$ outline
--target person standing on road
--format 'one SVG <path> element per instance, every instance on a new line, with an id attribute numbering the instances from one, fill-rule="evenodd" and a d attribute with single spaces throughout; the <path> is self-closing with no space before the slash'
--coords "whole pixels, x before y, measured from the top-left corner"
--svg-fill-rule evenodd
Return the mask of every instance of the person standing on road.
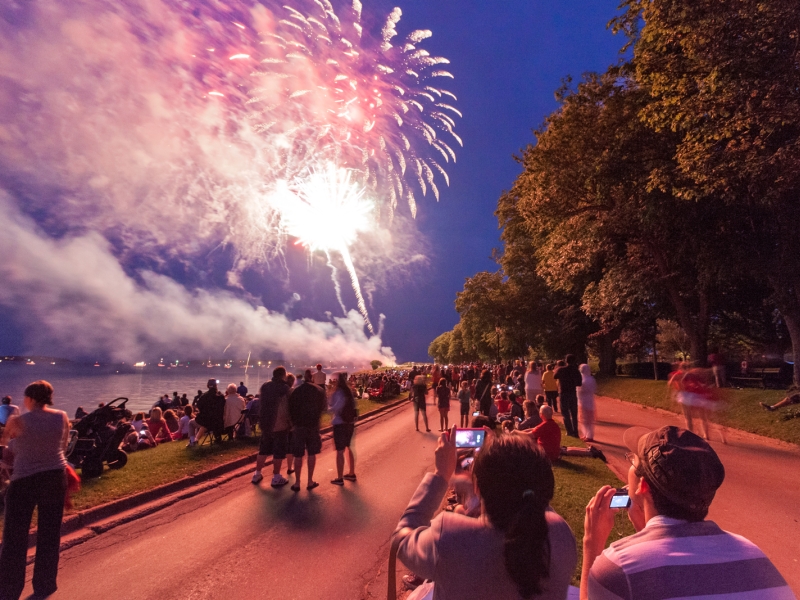
<path id="1" fill-rule="evenodd" d="M 445 378 L 441 378 L 436 389 L 437 406 L 440 416 L 440 432 L 449 430 L 449 416 L 451 391 Z"/>
<path id="2" fill-rule="evenodd" d="M 492 390 L 492 372 L 488 369 L 484 369 L 476 385 L 475 392 L 475 397 L 479 405 L 479 410 L 483 415 L 488 416 L 493 405 Z"/>
<path id="3" fill-rule="evenodd" d="M 561 406 L 566 432 L 570 437 L 579 437 L 578 426 L 577 388 L 582 385 L 582 378 L 576 362 L 576 357 L 569 353 L 565 358 L 566 365 L 557 369 L 553 376 L 558 383 Z"/>
<path id="4" fill-rule="evenodd" d="M 669 598 L 756 598 L 760 600 L 791 600 L 795 597 L 782 576 L 760 549 L 747 539 L 724 531 L 715 523 L 706 519 L 717 490 L 725 478 L 725 469 L 713 448 L 693 432 L 673 426 L 666 426 L 654 431 L 639 427 L 630 428 L 623 435 L 624 443 L 632 451 L 625 456 L 631 461 L 627 477 L 631 504 L 627 514 L 637 533 L 613 543 L 604 550 L 607 539 L 615 525 L 616 510 L 609 506 L 616 489 L 603 486 L 590 501 L 586 509 L 580 600 L 616 600 L 622 598 L 645 600 Z"/>
<path id="5" fill-rule="evenodd" d="M 336 388 L 330 399 L 330 410 L 333 414 L 332 420 L 334 444 L 336 452 L 337 477 L 330 483 L 340 486 L 344 485 L 344 480 L 356 481 L 355 466 L 355 459 L 351 447 L 357 413 L 355 398 L 351 389 L 348 384 L 347 372 L 339 372 L 336 378 Z M 349 472 L 344 475 L 345 450 L 348 458 Z"/>
<path id="6" fill-rule="evenodd" d="M 316 370 L 312 377 L 312 382 L 324 390 L 327 380 L 327 375 L 323 372 L 321 364 L 316 364 Z"/>
<path id="7" fill-rule="evenodd" d="M 67 486 L 65 450 L 68 444 L 70 423 L 66 413 L 52 408 L 53 386 L 45 381 L 37 381 L 27 386 L 24 392 L 24 403 L 27 413 L 10 418 L 4 433 L 4 439 L 14 441 L 14 470 L 6 493 L 3 537 L 0 555 L 0 597 L 4 600 L 18 600 L 24 589 L 29 530 L 34 508 L 38 511 L 36 554 L 33 578 L 33 589 L 36 597 L 46 597 L 56 592 L 60 544 L 60 532 Z"/>
<path id="8" fill-rule="evenodd" d="M 471 396 L 469 388 L 469 382 L 465 380 L 461 382 L 459 391 L 457 396 L 460 404 L 460 428 L 469 428 L 469 417 L 471 400 Z"/>
<path id="9" fill-rule="evenodd" d="M 410 396 L 414 407 L 415 425 L 416 431 L 419 431 L 419 414 L 422 414 L 424 424 L 427 432 L 431 431 L 429 428 L 426 410 L 426 398 L 428 390 L 424 375 L 417 375 L 414 380 Z"/>
<path id="10" fill-rule="evenodd" d="M 299 491 L 302 472 L 304 455 L 308 452 L 308 466 L 307 489 L 311 490 L 319 486 L 313 479 L 317 455 L 321 452 L 320 419 L 322 414 L 327 408 L 326 396 L 324 390 L 312 382 L 311 370 L 307 369 L 304 375 L 304 382 L 290 393 L 288 404 L 290 417 L 293 425 L 292 438 L 292 453 L 294 457 L 295 484 L 290 488 L 294 491 Z"/>
<path id="11" fill-rule="evenodd" d="M 577 388 L 578 404 L 579 432 L 583 441 L 588 442 L 593 442 L 596 418 L 595 397 L 597 386 L 596 380 L 591 374 L 591 370 L 589 364 L 581 364 L 579 370 L 582 378 L 582 382 L 581 386 Z"/>
<path id="12" fill-rule="evenodd" d="M 286 382 L 287 374 L 286 370 L 282 365 L 274 368 L 272 380 L 264 383 L 260 389 L 260 419 L 261 437 L 255 472 L 252 478 L 252 484 L 258 484 L 263 478 L 262 471 L 268 454 L 273 454 L 273 475 L 271 483 L 271 487 L 280 487 L 290 482 L 280 474 L 282 463 L 286 457 L 289 449 L 291 424 L 288 407 L 288 400 L 290 392 L 290 385 Z"/>
<path id="13" fill-rule="evenodd" d="M 551 363 L 546 365 L 545 370 L 542 376 L 542 384 L 547 404 L 551 406 L 555 412 L 559 412 L 558 401 L 558 383 L 554 377 L 554 365 Z"/>

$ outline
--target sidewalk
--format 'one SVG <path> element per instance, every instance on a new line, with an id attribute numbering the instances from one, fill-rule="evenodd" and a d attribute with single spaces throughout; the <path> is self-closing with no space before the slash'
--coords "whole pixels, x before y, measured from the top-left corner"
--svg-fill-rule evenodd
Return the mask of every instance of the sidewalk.
<path id="1" fill-rule="evenodd" d="M 800 597 L 800 447 L 776 440 L 732 429 L 726 429 L 728 445 L 722 444 L 717 426 L 712 428 L 712 445 L 725 466 L 726 477 L 710 509 L 709 517 L 726 530 L 742 535 L 758 545 L 773 562 L 796 594 Z M 655 429 L 665 425 L 685 426 L 682 416 L 657 409 L 653 409 L 607 397 L 597 397 L 597 410 L 596 445 L 607 455 L 609 467 L 623 480 L 627 480 L 628 464 L 624 457 L 627 450 L 622 441 L 623 432 L 629 427 L 640 426 Z"/>

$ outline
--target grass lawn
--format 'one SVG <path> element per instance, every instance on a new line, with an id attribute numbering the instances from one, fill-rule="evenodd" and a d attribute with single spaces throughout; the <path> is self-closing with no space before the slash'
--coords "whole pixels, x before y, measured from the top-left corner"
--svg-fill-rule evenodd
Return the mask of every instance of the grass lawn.
<path id="1" fill-rule="evenodd" d="M 765 390 L 753 388 L 737 389 L 727 388 L 722 390 L 723 408 L 712 416 L 712 421 L 727 426 L 800 445 L 800 419 L 781 420 L 781 416 L 790 412 L 792 408 L 785 408 L 772 412 L 763 410 L 759 405 L 759 401 L 772 405 L 787 395 L 786 390 Z M 680 409 L 678 405 L 670 400 L 665 382 L 624 377 L 616 377 L 608 379 L 598 379 L 598 394 L 678 413 Z"/>
<path id="2" fill-rule="evenodd" d="M 554 467 L 555 483 L 555 493 L 552 503 L 553 509 L 568 522 L 576 538 L 578 554 L 578 561 L 572 583 L 579 587 L 582 561 L 582 541 L 584 530 L 585 508 L 589 501 L 604 484 L 619 487 L 623 485 L 610 469 L 599 459 L 576 457 L 562 457 Z M 608 544 L 634 533 L 633 527 L 629 520 L 625 511 L 620 511 L 616 518 L 616 525 L 609 538 Z M 562 427 L 562 445 L 585 446 L 579 439 L 568 437 Z"/>

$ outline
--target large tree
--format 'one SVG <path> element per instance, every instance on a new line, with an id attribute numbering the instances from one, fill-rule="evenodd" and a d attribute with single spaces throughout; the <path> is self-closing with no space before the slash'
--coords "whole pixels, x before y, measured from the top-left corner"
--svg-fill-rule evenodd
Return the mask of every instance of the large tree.
<path id="1" fill-rule="evenodd" d="M 699 204 L 722 198 L 729 210 L 726 228 L 739 242 L 726 250 L 732 263 L 747 268 L 753 277 L 768 283 L 791 336 L 794 355 L 794 381 L 800 386 L 800 197 L 800 9 L 794 0 L 625 0 L 626 13 L 616 24 L 627 31 L 634 46 L 635 76 L 651 96 L 640 114 L 652 128 L 678 136 L 675 157 L 682 179 L 675 187 L 676 193 Z"/>

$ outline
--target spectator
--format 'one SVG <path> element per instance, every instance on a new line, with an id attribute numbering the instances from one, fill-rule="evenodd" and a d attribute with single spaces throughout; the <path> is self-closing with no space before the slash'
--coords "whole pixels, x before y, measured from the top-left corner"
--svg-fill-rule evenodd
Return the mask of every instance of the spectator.
<path id="1" fill-rule="evenodd" d="M 135 414 L 135 415 L 131 423 L 134 429 L 138 433 L 140 433 L 143 427 L 147 427 L 146 426 L 145 416 L 143 412 L 139 412 Z"/>
<path id="2" fill-rule="evenodd" d="M 197 390 L 197 393 L 193 399 L 192 404 L 193 407 L 196 407 L 199 400 L 202 396 L 203 394 L 202 390 Z"/>
<path id="3" fill-rule="evenodd" d="M 302 472 L 304 455 L 308 452 L 308 466 L 307 487 L 309 491 L 320 485 L 312 479 L 316 462 L 316 455 L 321 452 L 320 421 L 321 416 L 327 407 L 325 392 L 311 381 L 312 375 L 310 369 L 305 371 L 304 378 L 304 383 L 291 392 L 288 403 L 290 417 L 293 425 L 292 438 L 292 453 L 294 457 L 295 484 L 290 488 L 294 491 L 299 491 Z"/>
<path id="4" fill-rule="evenodd" d="M 555 412 L 559 412 L 558 401 L 558 383 L 554 377 L 554 364 L 546 364 L 545 371 L 542 376 L 542 385 L 545 395 L 547 404 L 551 406 Z"/>
<path id="5" fill-rule="evenodd" d="M 183 393 L 180 399 L 180 406 L 183 407 L 189 405 L 189 401 L 186 393 Z"/>
<path id="6" fill-rule="evenodd" d="M 440 432 L 447 431 L 449 428 L 449 416 L 451 391 L 446 380 L 443 376 L 439 381 L 439 383 L 436 388 L 437 406 L 440 416 Z"/>
<path id="7" fill-rule="evenodd" d="M 629 450 L 628 491 L 632 502 L 627 515 L 638 532 L 603 549 L 614 524 L 615 509 L 609 507 L 615 489 L 608 486 L 601 488 L 586 508 L 581 584 L 581 599 L 634 598 L 638 600 L 703 597 L 725 598 L 792 599 L 793 594 L 776 568 L 756 546 L 744 538 L 724 531 L 706 517 L 717 490 L 724 480 L 725 470 L 715 451 L 704 440 L 690 431 L 672 426 L 666 426 L 652 432 L 638 427 L 627 430 L 623 437 Z"/>
<path id="8" fill-rule="evenodd" d="M 457 395 L 460 405 L 460 422 L 459 427 L 464 428 L 468 427 L 471 398 L 468 381 L 465 380 L 460 383 L 460 388 Z"/>
<path id="9" fill-rule="evenodd" d="M 236 389 L 237 394 L 243 398 L 246 398 L 248 393 L 248 388 L 245 386 L 243 380 L 242 382 L 241 380 L 239 385 Z"/>
<path id="10" fill-rule="evenodd" d="M 800 393 L 794 393 L 784 398 L 780 401 L 772 405 L 771 406 L 763 402 L 758 402 L 765 410 L 772 411 L 776 410 L 783 407 L 796 404 L 800 404 Z"/>
<path id="11" fill-rule="evenodd" d="M 581 386 L 577 388 L 578 406 L 579 432 L 583 441 L 589 442 L 593 442 L 596 418 L 595 399 L 596 390 L 597 386 L 595 378 L 591 375 L 591 370 L 588 364 L 582 364 L 579 369 L 582 378 L 582 382 Z"/>
<path id="12" fill-rule="evenodd" d="M 165 422 L 170 433 L 171 439 L 177 439 L 176 437 L 178 434 L 180 428 L 180 424 L 178 419 L 175 413 L 171 408 L 163 413 L 163 419 Z"/>
<path id="13" fill-rule="evenodd" d="M 419 431 L 419 414 L 422 414 L 424 424 L 427 432 L 431 431 L 429 428 L 426 410 L 427 403 L 426 398 L 428 389 L 426 384 L 424 375 L 417 375 L 414 380 L 410 397 L 414 407 L 415 425 L 416 431 Z"/>
<path id="14" fill-rule="evenodd" d="M 535 401 L 536 396 L 543 392 L 542 381 L 542 376 L 539 372 L 534 361 L 530 361 L 524 376 L 525 395 L 527 401 Z"/>
<path id="15" fill-rule="evenodd" d="M 196 436 L 201 439 L 206 432 L 211 432 L 217 442 L 221 442 L 221 437 L 224 427 L 224 416 L 225 402 L 224 398 L 217 388 L 217 381 L 214 379 L 209 379 L 207 383 L 208 390 L 202 395 L 198 401 L 197 406 L 199 413 L 195 418 L 196 424 L 200 426 Z"/>
<path id="16" fill-rule="evenodd" d="M 193 408 L 187 405 L 183 407 L 184 414 L 180 417 L 178 431 L 174 438 L 175 439 L 190 439 L 190 425 L 193 415 Z"/>
<path id="17" fill-rule="evenodd" d="M 576 357 L 570 353 L 565 358 L 566 365 L 556 369 L 553 377 L 558 383 L 561 406 L 561 410 L 564 418 L 564 424 L 567 434 L 572 437 L 578 437 L 577 406 L 577 389 L 582 383 L 582 378 L 579 370 L 576 364 Z"/>
<path id="18" fill-rule="evenodd" d="M 160 396 L 158 400 L 154 403 L 152 408 L 159 408 L 162 412 L 170 408 L 172 404 L 167 394 L 162 395 L 164 396 Z"/>
<path id="19" fill-rule="evenodd" d="M 484 369 L 476 385 L 475 392 L 475 397 L 479 404 L 479 409 L 482 414 L 489 416 L 490 410 L 493 404 L 491 395 L 492 389 L 492 378 L 491 371 L 487 369 Z"/>
<path id="20" fill-rule="evenodd" d="M 550 464 L 540 449 L 527 438 L 515 435 L 488 439 L 473 463 L 474 486 L 481 498 L 484 518 L 474 518 L 446 511 L 433 516 L 443 499 L 456 466 L 457 458 L 452 431 L 441 434 L 435 454 L 435 471 L 425 475 L 397 527 L 398 558 L 417 575 L 433 581 L 435 598 L 475 598 L 512 599 L 536 597 L 550 599 L 565 598 L 577 559 L 574 537 L 567 523 L 548 506 L 554 492 L 554 478 Z"/>
<path id="21" fill-rule="evenodd" d="M 170 402 L 170 406 L 167 408 L 178 408 L 182 405 L 181 404 L 180 398 L 177 391 L 174 391 Z"/>
<path id="22" fill-rule="evenodd" d="M 341 486 L 345 484 L 343 480 L 356 481 L 354 454 L 351 449 L 351 444 L 357 415 L 355 399 L 347 380 L 347 373 L 339 372 L 336 379 L 336 388 L 331 398 L 330 409 L 333 414 L 332 422 L 334 443 L 336 454 L 337 477 L 330 483 Z M 347 454 L 349 467 L 348 473 L 344 475 L 345 450 Z"/>
<path id="23" fill-rule="evenodd" d="M 126 453 L 132 453 L 141 450 L 153 448 L 157 445 L 156 441 L 153 438 L 146 426 L 139 433 L 133 432 L 133 431 L 127 434 L 121 447 Z"/>
<path id="24" fill-rule="evenodd" d="M 27 412 L 9 419 L 3 435 L 4 440 L 13 440 L 14 467 L 5 496 L 4 525 L 0 555 L 0 598 L 17 600 L 24 589 L 29 531 L 34 508 L 38 509 L 37 524 L 36 554 L 33 578 L 34 597 L 46 597 L 56 592 L 60 542 L 60 533 L 67 486 L 65 450 L 68 442 L 70 425 L 67 413 L 52 408 L 53 386 L 45 381 L 35 381 L 25 388 L 23 401 Z"/>
<path id="25" fill-rule="evenodd" d="M 0 405 L 0 426 L 5 426 L 10 418 L 20 414 L 19 407 L 12 404 L 12 400 L 11 396 L 4 396 Z"/>
<path id="26" fill-rule="evenodd" d="M 539 409 L 535 402 L 526 401 L 523 406 L 525 413 L 525 419 L 519 424 L 518 429 L 521 430 L 529 430 L 539 425 L 543 421 L 539 415 Z"/>
<path id="27" fill-rule="evenodd" d="M 157 443 L 169 442 L 173 440 L 171 434 L 163 417 L 161 409 L 156 407 L 151 410 L 150 418 L 147 421 L 147 427 Z"/>
<path id="28" fill-rule="evenodd" d="M 245 408 L 245 403 L 243 399 L 237 392 L 236 384 L 232 383 L 227 386 L 225 396 L 224 419 L 224 430 L 228 435 L 230 440 L 233 440 L 234 432 L 234 428 L 241 418 L 242 412 Z"/>
<path id="29" fill-rule="evenodd" d="M 553 462 L 559 459 L 561 452 L 561 430 L 559 426 L 553 419 L 553 411 L 552 407 L 545 405 L 540 409 L 539 414 L 543 422 L 524 433 L 535 439 L 542 448 L 546 456 Z"/>
<path id="30" fill-rule="evenodd" d="M 323 372 L 321 363 L 316 365 L 316 370 L 311 378 L 311 382 L 319 386 L 324 389 L 326 384 L 327 378 L 326 374 Z"/>
<path id="31" fill-rule="evenodd" d="M 498 414 L 505 414 L 509 412 L 511 405 L 511 403 L 508 397 L 508 393 L 506 391 L 502 391 L 496 395 L 494 401 L 497 406 Z"/>
<path id="32" fill-rule="evenodd" d="M 260 420 L 261 436 L 256 468 L 251 481 L 257 485 L 263 478 L 262 471 L 268 454 L 273 454 L 273 475 L 271 483 L 272 487 L 282 487 L 290 482 L 280 474 L 282 464 L 289 450 L 291 423 L 289 415 L 288 402 L 291 387 L 287 380 L 287 372 L 283 366 L 278 366 L 273 371 L 272 379 L 261 386 L 259 395 L 260 399 Z"/>

